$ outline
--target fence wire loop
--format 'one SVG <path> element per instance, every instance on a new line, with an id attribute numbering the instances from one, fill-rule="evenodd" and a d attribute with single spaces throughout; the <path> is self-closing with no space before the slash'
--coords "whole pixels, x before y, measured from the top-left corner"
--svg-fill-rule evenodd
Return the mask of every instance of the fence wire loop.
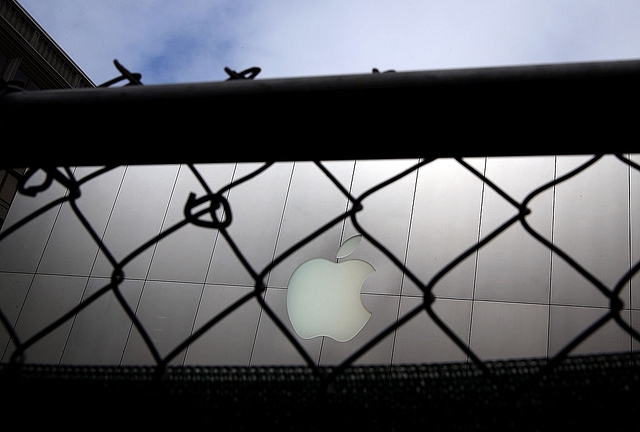
<path id="1" fill-rule="evenodd" d="M 116 58 L 113 62 L 115 66 L 121 74 L 121 75 L 117 77 L 103 83 L 97 87 L 109 87 L 122 81 L 127 80 L 127 84 L 124 86 L 140 85 L 144 85 L 141 81 L 141 73 L 133 73 L 126 69 Z"/>
<path id="2" fill-rule="evenodd" d="M 396 71 L 392 69 L 383 71 L 382 72 L 377 68 L 372 68 L 372 72 L 373 74 L 377 74 L 392 73 Z"/>
<path id="3" fill-rule="evenodd" d="M 70 197 L 79 198 L 81 194 L 80 187 L 75 181 L 72 173 L 70 169 L 66 168 L 65 167 L 66 175 L 56 168 L 52 167 L 43 167 L 39 168 L 35 167 L 30 167 L 25 173 L 19 181 L 18 186 L 18 192 L 28 196 L 35 197 L 37 194 L 46 190 L 51 186 L 54 180 L 69 191 Z M 31 179 L 40 174 L 44 172 L 45 176 L 40 184 L 27 185 Z"/>
<path id="4" fill-rule="evenodd" d="M 259 74 L 261 70 L 259 67 L 252 67 L 244 70 L 240 72 L 237 72 L 225 66 L 224 71 L 230 76 L 226 81 L 235 80 L 251 80 L 255 78 Z"/>
<path id="5" fill-rule="evenodd" d="M 202 227 L 219 229 L 228 227 L 232 221 L 231 209 L 227 200 L 221 194 L 209 194 L 196 199 L 195 193 L 191 193 L 188 198 L 184 210 L 185 218 L 191 223 Z M 200 210 L 194 214 L 194 209 L 205 203 L 209 203 L 209 207 Z M 211 217 L 211 220 L 203 220 L 198 217 L 207 214 Z M 218 216 L 218 209 L 222 209 L 223 218 L 221 220 Z"/>

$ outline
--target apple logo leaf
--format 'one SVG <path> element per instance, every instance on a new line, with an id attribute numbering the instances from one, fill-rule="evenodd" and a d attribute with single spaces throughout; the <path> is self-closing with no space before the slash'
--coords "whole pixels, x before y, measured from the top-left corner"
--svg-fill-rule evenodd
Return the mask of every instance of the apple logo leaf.
<path id="1" fill-rule="evenodd" d="M 354 235 L 343 242 L 337 251 L 336 256 L 338 259 L 343 258 L 351 254 L 357 248 L 361 241 L 363 235 Z"/>

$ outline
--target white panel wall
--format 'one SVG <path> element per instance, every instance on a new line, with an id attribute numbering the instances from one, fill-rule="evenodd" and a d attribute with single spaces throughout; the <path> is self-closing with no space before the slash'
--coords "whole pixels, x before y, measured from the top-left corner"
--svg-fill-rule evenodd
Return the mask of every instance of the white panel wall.
<path id="1" fill-rule="evenodd" d="M 296 337 L 286 311 L 286 285 L 293 270 L 304 261 L 315 256 L 333 260 L 341 242 L 358 231 L 350 218 L 333 224 L 321 235 L 288 256 L 288 249 L 350 208 L 348 198 L 311 162 L 275 164 L 253 179 L 223 192 L 231 206 L 233 223 L 227 230 L 243 257 L 236 256 L 231 245 L 218 230 L 184 224 L 184 205 L 190 192 L 202 197 L 207 191 L 187 165 L 137 166 L 119 167 L 83 184 L 77 206 L 109 251 L 101 251 L 70 206 L 54 201 L 65 196 L 64 188 L 57 183 L 34 198 L 17 196 L 5 222 L 4 230 L 51 201 L 52 207 L 0 242 L 0 306 L 22 341 L 32 338 L 83 301 L 83 309 L 28 348 L 25 361 L 36 363 L 92 364 L 152 364 L 155 360 L 122 306 L 122 301 L 141 320 L 161 358 L 167 355 L 194 332 L 207 327 L 203 335 L 171 360 L 171 364 L 241 365 L 304 364 L 304 360 L 267 312 L 275 314 L 316 364 L 335 365 L 352 355 L 373 337 L 422 304 L 423 291 L 373 244 L 365 239 L 350 257 L 369 261 L 376 270 L 362 285 L 362 302 L 373 315 L 360 334 L 345 343 L 322 337 L 306 340 Z M 446 273 L 441 270 L 518 213 L 516 206 L 456 160 L 436 160 L 365 198 L 355 222 L 409 269 L 423 287 L 433 282 L 433 311 L 455 336 L 455 341 L 438 328 L 424 310 L 357 359 L 355 363 L 380 364 L 465 361 L 468 356 L 456 343 L 468 346 L 481 360 L 553 356 L 596 320 L 608 313 L 608 302 L 601 292 L 517 222 Z M 524 219 L 539 236 L 563 250 L 610 290 L 640 257 L 640 174 L 609 155 L 575 177 L 536 195 L 528 205 L 533 212 Z M 471 158 L 464 161 L 499 187 L 514 202 L 522 202 L 533 190 L 566 174 L 591 157 Z M 323 163 L 339 183 L 357 197 L 415 164 L 417 160 L 341 161 Z M 576 348 L 576 354 L 637 350 L 640 345 L 612 321 Z M 199 165 L 195 166 L 213 193 L 261 167 L 262 163 Z M 640 316 L 638 277 L 621 287 L 623 321 L 637 329 Z M 108 254 L 118 261 L 128 259 L 124 269 L 126 280 L 118 285 L 119 298 L 109 288 L 113 270 Z M 9 361 L 15 347 L 4 328 L 0 328 L 0 351 L 3 363 Z M 267 290 L 258 294 L 251 272 L 261 274 Z M 77 180 L 98 169 L 78 168 L 74 173 Z M 225 310 L 230 314 L 210 328 L 211 320 Z M 262 296 L 269 311 L 260 307 L 257 296 Z"/>

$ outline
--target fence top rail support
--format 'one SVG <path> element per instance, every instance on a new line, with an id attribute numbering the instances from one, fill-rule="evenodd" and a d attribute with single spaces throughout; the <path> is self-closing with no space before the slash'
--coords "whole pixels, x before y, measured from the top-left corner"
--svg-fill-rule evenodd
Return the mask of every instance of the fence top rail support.
<path id="1" fill-rule="evenodd" d="M 307 77 L 32 91 L 10 91 L 0 94 L 0 116 L 5 141 L 13 150 L 3 156 L 5 166 L 15 167 L 45 165 L 61 166 L 319 160 L 388 159 L 400 158 L 560 155 L 640 152 L 639 144 L 630 137 L 637 129 L 637 104 L 640 94 L 640 60 L 609 61 Z"/>

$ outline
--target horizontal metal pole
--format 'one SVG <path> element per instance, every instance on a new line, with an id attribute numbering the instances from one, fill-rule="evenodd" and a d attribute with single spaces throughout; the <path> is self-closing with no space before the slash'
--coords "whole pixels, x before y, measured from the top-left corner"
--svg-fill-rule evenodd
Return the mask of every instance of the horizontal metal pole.
<path id="1" fill-rule="evenodd" d="M 12 148 L 2 156 L 4 166 L 143 164 L 316 160 L 390 159 L 402 158 L 551 155 L 640 152 L 636 138 L 640 87 L 640 60 L 557 64 L 271 79 L 265 79 L 81 89 L 8 92 L 0 97 L 0 113 L 5 145 Z"/>

